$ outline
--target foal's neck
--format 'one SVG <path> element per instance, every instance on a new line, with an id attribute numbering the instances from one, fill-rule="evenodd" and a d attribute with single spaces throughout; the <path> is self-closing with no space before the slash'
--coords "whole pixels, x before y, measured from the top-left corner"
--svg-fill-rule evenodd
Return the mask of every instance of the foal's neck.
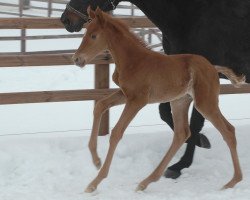
<path id="1" fill-rule="evenodd" d="M 116 65 L 116 67 L 118 71 L 124 68 L 128 69 L 128 67 L 131 67 L 136 64 L 139 59 L 144 53 L 144 52 L 148 50 L 141 44 L 139 44 L 139 41 L 134 41 L 134 39 L 130 37 L 131 32 L 126 33 L 120 32 L 117 32 L 113 33 L 107 33 L 106 35 L 108 43 L 108 48 L 111 53 Z"/>

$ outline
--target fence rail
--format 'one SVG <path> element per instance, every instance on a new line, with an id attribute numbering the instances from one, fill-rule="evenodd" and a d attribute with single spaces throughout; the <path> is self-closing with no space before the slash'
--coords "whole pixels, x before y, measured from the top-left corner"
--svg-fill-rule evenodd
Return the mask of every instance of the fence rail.
<path id="1" fill-rule="evenodd" d="M 63 24 L 61 23 L 59 18 L 49 18 L 43 17 L 41 18 L 0 18 L 0 29 L 61 29 L 63 28 Z M 155 28 L 155 26 L 151 21 L 144 17 L 118 17 L 122 20 L 130 27 L 133 28 Z"/>
<path id="2" fill-rule="evenodd" d="M 49 91 L 29 92 L 7 93 L 0 93 L 0 105 L 11 104 L 37 103 L 54 102 L 77 101 L 99 100 L 100 99 L 117 91 L 118 89 L 112 88 L 114 89 L 95 89 L 75 90 L 71 90 Z M 221 87 L 221 94 L 239 94 L 250 93 L 250 85 L 244 85 L 240 88 L 234 88 L 234 86 L 227 84 L 222 84 Z"/>
<path id="3" fill-rule="evenodd" d="M 72 61 L 72 55 L 74 54 L 70 53 L 54 54 L 49 53 L 47 54 L 43 54 L 23 55 L 10 55 L 6 54 L 4 55 L 0 55 L 0 67 L 14 67 L 33 66 L 41 66 L 62 65 L 71 65 L 75 64 Z M 103 53 L 95 58 L 90 64 L 106 64 L 113 63 L 113 61 L 110 55 L 108 54 Z"/>

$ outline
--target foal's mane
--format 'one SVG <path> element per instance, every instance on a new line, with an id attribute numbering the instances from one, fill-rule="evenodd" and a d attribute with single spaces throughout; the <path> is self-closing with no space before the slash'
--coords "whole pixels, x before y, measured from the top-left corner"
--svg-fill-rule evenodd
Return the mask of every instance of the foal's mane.
<path id="1" fill-rule="evenodd" d="M 139 46 L 143 47 L 148 48 L 148 45 L 140 38 L 134 33 L 131 31 L 127 24 L 126 24 L 121 20 L 110 16 L 109 14 L 103 13 L 103 17 L 105 17 L 106 21 L 109 25 L 113 26 L 113 27 L 117 32 L 121 33 L 128 38 L 133 42 Z"/>

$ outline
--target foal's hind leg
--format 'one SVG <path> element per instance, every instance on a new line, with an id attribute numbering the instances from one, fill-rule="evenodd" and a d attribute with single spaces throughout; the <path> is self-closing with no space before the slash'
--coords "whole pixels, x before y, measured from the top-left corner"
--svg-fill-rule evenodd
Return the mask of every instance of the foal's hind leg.
<path id="1" fill-rule="evenodd" d="M 188 109 L 192 100 L 192 98 L 188 95 L 185 96 L 172 102 L 171 103 L 171 107 L 173 115 L 174 127 L 174 135 L 172 143 L 169 149 L 159 165 L 158 166 L 151 174 L 138 185 L 137 190 L 144 190 L 151 182 L 155 182 L 156 181 L 160 178 L 169 162 L 170 162 L 172 158 L 181 146 L 191 134 L 190 131 L 188 123 Z"/>
<path id="2" fill-rule="evenodd" d="M 234 174 L 232 179 L 223 187 L 224 189 L 233 187 L 239 182 L 242 180 L 242 174 L 240 166 L 236 147 L 237 145 L 235 134 L 235 130 L 233 126 L 229 123 L 221 113 L 217 101 L 212 101 L 211 103 L 211 99 L 204 99 L 203 103 L 199 105 L 200 104 L 196 102 L 196 107 L 203 115 L 206 118 L 216 127 L 223 137 L 228 146 L 229 147 L 232 159 L 234 168 Z"/>
<path id="3" fill-rule="evenodd" d="M 188 168 L 192 163 L 196 145 L 200 147 L 206 148 L 210 148 L 211 146 L 209 141 L 206 136 L 200 133 L 201 130 L 204 124 L 204 118 L 194 107 L 193 110 L 190 121 L 190 125 L 191 137 L 186 141 L 187 145 L 184 154 L 178 162 L 171 166 L 165 171 L 164 175 L 166 178 L 170 178 L 174 179 L 178 178 L 181 174 L 181 170 L 184 168 Z"/>
<path id="4" fill-rule="evenodd" d="M 194 107 L 192 113 L 190 122 L 191 136 L 195 136 L 194 137 L 190 137 L 186 142 L 187 143 L 189 143 L 190 139 L 197 146 L 203 148 L 211 148 L 211 145 L 209 141 L 206 136 L 200 133 L 201 130 L 204 125 L 204 118 Z M 159 104 L 159 112 L 161 119 L 169 125 L 172 130 L 174 129 L 173 121 L 172 116 L 170 104 L 170 102 L 165 102 L 167 103 L 163 103 Z"/>
<path id="5" fill-rule="evenodd" d="M 93 122 L 92 131 L 89 143 L 89 149 L 91 153 L 93 162 L 94 164 L 97 168 L 98 170 L 101 166 L 101 161 L 98 155 L 97 150 L 97 140 L 101 118 L 104 111 L 113 106 L 120 104 L 125 103 L 125 98 L 121 90 L 120 90 L 116 92 L 107 97 L 100 100 L 96 103 L 94 110 L 94 118 Z"/>

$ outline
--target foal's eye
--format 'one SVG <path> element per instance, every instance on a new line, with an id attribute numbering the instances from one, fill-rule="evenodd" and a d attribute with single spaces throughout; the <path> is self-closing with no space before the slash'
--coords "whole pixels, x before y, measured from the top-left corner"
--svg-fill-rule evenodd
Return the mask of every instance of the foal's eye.
<path id="1" fill-rule="evenodd" d="M 91 37 L 92 39 L 96 39 L 96 35 L 92 34 Z"/>

